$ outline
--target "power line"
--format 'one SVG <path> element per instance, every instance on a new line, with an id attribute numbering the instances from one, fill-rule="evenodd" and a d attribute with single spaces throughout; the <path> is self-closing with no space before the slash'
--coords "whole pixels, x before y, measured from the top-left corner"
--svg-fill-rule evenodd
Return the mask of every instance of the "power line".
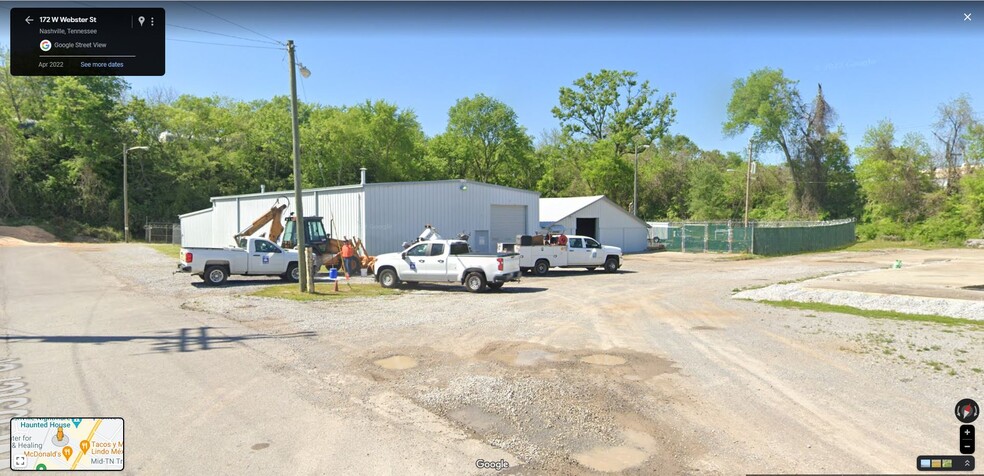
<path id="1" fill-rule="evenodd" d="M 223 46 L 236 47 L 247 48 L 262 49 L 279 50 L 284 49 L 279 47 L 265 46 L 242 45 L 223 43 L 219 43 L 199 41 L 182 39 L 171 38 L 167 38 L 168 41 L 176 41 L 181 42 L 203 44 L 210 45 Z"/>
<path id="2" fill-rule="evenodd" d="M 284 43 L 256 31 L 224 18 L 218 15 L 207 11 L 193 4 L 188 2 L 184 2 L 184 4 L 190 7 L 194 8 L 207 14 L 214 17 L 250 32 L 259 36 L 267 39 L 275 43 L 280 45 L 285 46 Z"/>
<path id="3" fill-rule="evenodd" d="M 173 24 L 167 24 L 167 26 L 172 27 L 215 35 L 249 41 L 269 44 L 270 42 L 265 40 L 261 40 L 249 38 L 233 35 L 215 32 L 204 30 Z"/>

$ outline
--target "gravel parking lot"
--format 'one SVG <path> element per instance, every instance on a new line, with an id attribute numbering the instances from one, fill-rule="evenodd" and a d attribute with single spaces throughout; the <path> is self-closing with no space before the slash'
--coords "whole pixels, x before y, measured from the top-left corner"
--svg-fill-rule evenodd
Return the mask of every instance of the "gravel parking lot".
<path id="1" fill-rule="evenodd" d="M 279 280 L 231 278 L 229 287 L 210 288 L 188 275 L 172 274 L 176 259 L 141 246 L 105 245 L 77 250 L 94 265 L 107 269 L 138 292 L 161 297 L 162 306 L 174 305 L 211 315 L 217 326 L 226 318 L 266 333 L 308 333 L 313 337 L 255 344 L 271 355 L 270 365 L 293 377 L 313 402 L 322 405 L 352 405 L 372 409 L 381 421 L 412 426 L 422 432 L 489 443 L 513 456 L 507 472 L 589 473 L 614 471 L 641 474 L 780 472 L 911 472 L 916 455 L 956 452 L 954 403 L 972 395 L 982 400 L 984 349 L 982 327 L 894 321 L 778 308 L 732 298 L 733 290 L 822 275 L 887 268 L 895 259 L 915 260 L 919 252 L 841 252 L 769 259 L 735 260 L 722 256 L 666 253 L 629 256 L 619 274 L 569 270 L 505 285 L 502 291 L 473 295 L 459 286 L 432 285 L 409 288 L 397 296 L 311 303 L 298 303 L 243 295 Z"/>

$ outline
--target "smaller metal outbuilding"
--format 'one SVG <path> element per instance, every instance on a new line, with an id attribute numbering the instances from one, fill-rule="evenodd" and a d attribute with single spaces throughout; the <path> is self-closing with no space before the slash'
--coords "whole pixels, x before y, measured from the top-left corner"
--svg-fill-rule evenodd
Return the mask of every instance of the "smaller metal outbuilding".
<path id="1" fill-rule="evenodd" d="M 560 198 L 541 198 L 539 202 L 539 220 L 541 229 L 547 229 L 554 225 L 562 225 L 567 233 L 592 237 L 607 245 L 618 246 L 625 252 L 637 252 L 646 251 L 648 244 L 649 232 L 647 224 L 604 196 L 595 196 Z"/>
<path id="2" fill-rule="evenodd" d="M 180 215 L 179 214 L 181 235 L 179 243 L 185 247 L 208 247 L 213 246 L 212 221 L 212 207 L 200 210 Z"/>

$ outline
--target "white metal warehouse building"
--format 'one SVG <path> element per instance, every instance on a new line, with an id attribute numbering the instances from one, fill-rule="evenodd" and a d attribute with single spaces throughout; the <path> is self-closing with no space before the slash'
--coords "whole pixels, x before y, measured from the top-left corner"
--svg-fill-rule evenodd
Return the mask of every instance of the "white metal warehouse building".
<path id="1" fill-rule="evenodd" d="M 649 232 L 647 224 L 604 196 L 596 196 L 561 198 L 543 198 L 539 199 L 540 227 L 545 230 L 554 225 L 562 225 L 566 233 L 593 237 L 605 245 L 619 246 L 625 252 L 641 252 L 647 249 Z"/>
<path id="2" fill-rule="evenodd" d="M 495 252 L 497 242 L 515 242 L 516 235 L 530 234 L 538 230 L 539 196 L 536 192 L 465 180 L 446 180 L 425 182 L 376 183 L 304 190 L 302 195 L 305 216 L 323 216 L 326 229 L 333 237 L 361 237 L 368 252 L 373 255 L 402 250 L 402 244 L 417 237 L 427 223 L 448 239 L 462 232 L 470 235 L 470 242 L 475 252 Z M 280 191 L 230 196 L 214 197 L 210 208 L 181 215 L 182 246 L 217 247 L 232 245 L 234 236 L 271 208 L 278 198 L 289 205 L 284 214 L 284 218 L 294 211 L 294 191 Z"/>

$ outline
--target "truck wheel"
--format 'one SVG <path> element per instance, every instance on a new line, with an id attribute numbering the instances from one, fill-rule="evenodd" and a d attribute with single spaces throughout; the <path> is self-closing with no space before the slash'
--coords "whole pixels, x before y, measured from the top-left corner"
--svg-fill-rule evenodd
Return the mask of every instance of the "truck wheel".
<path id="1" fill-rule="evenodd" d="M 296 263 L 290 263 L 288 266 L 286 271 L 281 277 L 283 280 L 291 282 L 298 282 L 300 277 L 298 266 Z"/>
<path id="2" fill-rule="evenodd" d="M 394 270 L 390 269 L 385 269 L 379 273 L 378 279 L 382 287 L 387 288 L 394 288 L 398 286 L 400 281 L 397 274 Z"/>
<path id="3" fill-rule="evenodd" d="M 541 259 L 536 262 L 534 268 L 534 273 L 539 276 L 543 276 L 546 275 L 549 269 L 549 263 L 546 259 Z"/>
<path id="4" fill-rule="evenodd" d="M 488 288 L 491 290 L 495 291 L 499 290 L 503 287 L 504 283 L 505 282 L 489 282 L 491 283 L 487 283 Z"/>
<path id="5" fill-rule="evenodd" d="M 604 268 L 605 272 L 610 273 L 615 273 L 618 269 L 618 259 L 614 257 L 609 257 L 604 264 Z"/>
<path id="6" fill-rule="evenodd" d="M 586 270 L 590 272 L 595 271 L 596 267 L 594 266 L 588 266 L 590 267 L 586 267 Z"/>
<path id="7" fill-rule="evenodd" d="M 485 288 L 487 283 L 485 277 L 481 273 L 477 272 L 472 272 L 466 276 L 464 284 L 467 290 L 471 292 L 482 292 Z"/>
<path id="8" fill-rule="evenodd" d="M 225 283 L 228 277 L 228 272 L 224 266 L 218 265 L 210 265 L 205 268 L 203 276 L 205 283 L 213 286 Z"/>

